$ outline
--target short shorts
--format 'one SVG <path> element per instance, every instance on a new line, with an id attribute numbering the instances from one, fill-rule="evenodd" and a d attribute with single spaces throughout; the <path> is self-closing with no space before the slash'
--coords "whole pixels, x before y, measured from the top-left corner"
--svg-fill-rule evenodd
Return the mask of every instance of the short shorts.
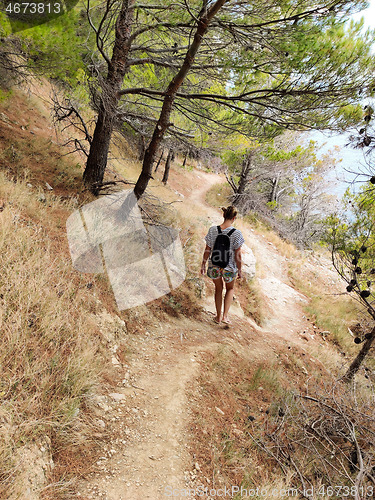
<path id="1" fill-rule="evenodd" d="M 212 279 L 216 279 L 220 277 L 222 277 L 225 282 L 228 283 L 232 281 L 236 278 L 237 274 L 237 272 L 228 271 L 215 266 L 209 266 L 207 270 L 207 276 L 211 278 Z"/>

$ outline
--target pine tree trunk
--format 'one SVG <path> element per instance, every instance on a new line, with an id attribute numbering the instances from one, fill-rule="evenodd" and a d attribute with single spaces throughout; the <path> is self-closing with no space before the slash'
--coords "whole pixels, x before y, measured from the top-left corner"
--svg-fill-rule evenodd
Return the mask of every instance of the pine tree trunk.
<path id="1" fill-rule="evenodd" d="M 251 170 L 252 164 L 252 153 L 249 153 L 243 161 L 242 166 L 239 182 L 237 187 L 236 187 L 233 199 L 233 205 L 237 206 L 241 205 L 242 197 L 245 192 L 248 182 L 249 174 Z M 233 184 L 234 186 L 234 181 Z"/>
<path id="2" fill-rule="evenodd" d="M 168 126 L 169 118 L 173 105 L 174 99 L 174 95 L 167 95 L 164 100 L 163 105 L 157 125 L 154 130 L 153 136 L 147 149 L 146 150 L 141 173 L 136 183 L 134 190 L 137 199 L 140 198 L 146 189 L 149 181 L 152 176 L 152 169 L 156 153 L 166 131 Z"/>
<path id="3" fill-rule="evenodd" d="M 208 28 L 211 21 L 228 0 L 217 0 L 208 10 L 203 12 L 199 20 L 192 44 L 190 46 L 183 63 L 179 71 L 171 81 L 165 94 L 162 109 L 151 140 L 145 154 L 141 173 L 136 183 L 134 190 L 135 196 L 139 199 L 146 189 L 149 181 L 152 176 L 152 169 L 156 153 L 161 142 L 168 127 L 171 113 L 177 93 L 190 69 L 194 62 L 195 57 L 201 45 Z"/>
<path id="4" fill-rule="evenodd" d="M 242 168 L 239 182 L 237 192 L 238 195 L 242 195 L 245 191 L 247 184 L 248 180 L 248 176 L 250 169 L 251 161 L 251 157 L 249 156 L 244 160 Z"/>
<path id="5" fill-rule="evenodd" d="M 113 130 L 113 113 L 110 112 L 101 104 L 98 115 L 97 121 L 89 154 L 83 176 L 84 183 L 94 195 L 98 195 L 102 184 L 107 163 L 110 142 Z"/>
<path id="6" fill-rule="evenodd" d="M 187 159 L 188 153 L 189 152 L 186 152 L 184 158 L 184 159 L 182 167 L 185 167 Z"/>
<path id="7" fill-rule="evenodd" d="M 368 353 L 370 349 L 375 338 L 375 329 L 374 327 L 370 334 L 370 338 L 366 339 L 366 340 L 360 351 L 350 366 L 345 374 L 341 379 L 345 382 L 350 382 L 358 371 L 365 357 Z"/>
<path id="8" fill-rule="evenodd" d="M 154 172 L 156 173 L 163 158 L 164 152 L 164 148 L 161 153 L 160 157 L 155 168 Z"/>
<path id="9" fill-rule="evenodd" d="M 96 124 L 85 170 L 83 176 L 84 183 L 90 190 L 93 194 L 98 195 L 103 181 L 105 170 L 107 165 L 109 149 L 119 98 L 119 92 L 125 75 L 128 69 L 128 56 L 130 45 L 129 41 L 133 19 L 133 5 L 136 0 L 123 0 L 116 22 L 115 39 L 111 61 L 107 61 L 108 67 L 108 73 L 102 88 L 101 100 Z"/>
<path id="10" fill-rule="evenodd" d="M 168 179 L 169 175 L 170 167 L 172 159 L 173 154 L 173 150 L 169 150 L 166 162 L 165 167 L 164 173 L 162 181 L 165 184 L 167 184 Z"/>
<path id="11" fill-rule="evenodd" d="M 144 156 L 145 152 L 145 139 L 143 135 L 141 135 L 139 140 L 140 144 L 140 148 L 139 157 L 138 156 L 139 161 L 143 161 Z"/>

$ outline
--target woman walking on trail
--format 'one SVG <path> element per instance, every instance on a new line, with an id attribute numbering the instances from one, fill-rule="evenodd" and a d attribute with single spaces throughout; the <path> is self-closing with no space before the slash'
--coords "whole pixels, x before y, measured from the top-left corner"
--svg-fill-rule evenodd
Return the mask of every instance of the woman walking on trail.
<path id="1" fill-rule="evenodd" d="M 222 208 L 223 212 L 224 222 L 219 226 L 212 226 L 205 237 L 206 245 L 203 256 L 201 268 L 201 274 L 205 274 L 207 260 L 209 260 L 207 274 L 213 281 L 215 285 L 215 299 L 216 313 L 215 322 L 220 323 L 230 324 L 228 317 L 228 312 L 233 299 L 234 291 L 234 285 L 236 277 L 241 278 L 241 247 L 244 241 L 241 231 L 232 227 L 237 215 L 237 210 L 232 205 L 226 208 Z M 224 305 L 223 316 L 221 316 L 224 282 L 226 290 L 224 298 Z"/>

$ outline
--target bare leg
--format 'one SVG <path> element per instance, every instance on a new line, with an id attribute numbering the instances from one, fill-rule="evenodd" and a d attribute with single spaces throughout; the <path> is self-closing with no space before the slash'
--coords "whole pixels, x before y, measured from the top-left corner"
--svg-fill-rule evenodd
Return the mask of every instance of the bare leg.
<path id="1" fill-rule="evenodd" d="M 224 304 L 223 321 L 228 321 L 228 314 L 231 303 L 232 304 L 234 293 L 234 288 L 235 280 L 230 281 L 232 282 L 226 283 L 225 282 L 226 287 L 226 291 L 224 299 Z"/>
<path id="2" fill-rule="evenodd" d="M 221 313 L 222 303 L 223 283 L 223 279 L 220 277 L 221 278 L 213 279 L 213 281 L 215 285 L 215 303 L 217 315 L 216 317 L 216 321 L 219 322 L 221 321 Z"/>

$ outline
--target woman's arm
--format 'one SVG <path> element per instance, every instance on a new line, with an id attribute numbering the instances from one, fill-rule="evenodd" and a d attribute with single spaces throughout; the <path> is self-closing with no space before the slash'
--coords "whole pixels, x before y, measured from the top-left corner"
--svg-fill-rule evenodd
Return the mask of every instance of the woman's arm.
<path id="1" fill-rule="evenodd" d="M 235 259 L 236 265 L 238 269 L 238 278 L 242 278 L 242 262 L 241 247 L 240 247 L 235 250 Z"/>
<path id="2" fill-rule="evenodd" d="M 211 252 L 211 248 L 206 244 L 206 246 L 203 254 L 203 258 L 201 266 L 201 274 L 205 274 L 206 268 L 206 263 L 209 257 Z"/>

